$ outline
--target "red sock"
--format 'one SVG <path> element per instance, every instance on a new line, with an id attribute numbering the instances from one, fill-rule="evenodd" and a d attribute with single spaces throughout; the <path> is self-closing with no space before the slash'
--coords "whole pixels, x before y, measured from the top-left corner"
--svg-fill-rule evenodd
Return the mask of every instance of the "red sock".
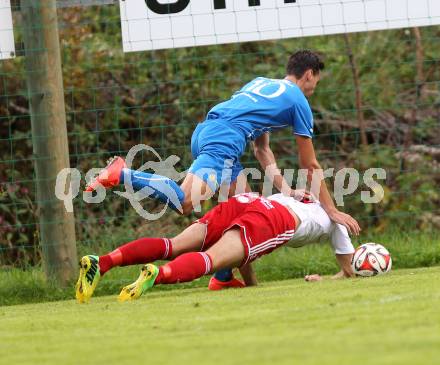
<path id="1" fill-rule="evenodd" d="M 203 252 L 190 252 L 177 257 L 177 258 L 165 265 L 159 268 L 159 274 L 156 279 L 155 284 L 171 284 L 179 282 L 187 282 L 192 281 L 202 276 L 207 274 L 211 271 L 212 261 L 209 255 Z"/>
<path id="2" fill-rule="evenodd" d="M 122 246 L 110 253 L 99 258 L 100 273 L 102 275 L 115 266 L 124 266 L 149 263 L 158 260 L 170 258 L 172 253 L 172 245 L 170 240 L 166 238 L 142 238 L 128 243 Z"/>

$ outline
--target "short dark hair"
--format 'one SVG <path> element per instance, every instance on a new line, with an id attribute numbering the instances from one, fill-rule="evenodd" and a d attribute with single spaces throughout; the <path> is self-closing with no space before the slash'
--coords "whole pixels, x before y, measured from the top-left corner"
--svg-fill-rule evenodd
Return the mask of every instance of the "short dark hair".
<path id="1" fill-rule="evenodd" d="M 319 73 L 319 71 L 324 69 L 325 65 L 320 55 L 312 51 L 308 50 L 301 50 L 292 54 L 290 57 L 286 67 L 288 75 L 293 75 L 298 79 L 302 77 L 307 70 L 311 69 L 315 75 Z"/>

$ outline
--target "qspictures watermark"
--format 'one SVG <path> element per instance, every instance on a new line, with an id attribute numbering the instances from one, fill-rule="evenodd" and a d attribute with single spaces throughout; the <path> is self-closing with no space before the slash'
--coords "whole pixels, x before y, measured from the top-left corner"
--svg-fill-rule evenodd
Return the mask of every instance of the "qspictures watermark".
<path id="1" fill-rule="evenodd" d="M 384 197 L 384 190 L 378 180 L 385 180 L 387 175 L 383 168 L 370 168 L 362 173 L 353 168 L 343 168 L 337 171 L 333 168 L 322 170 L 316 169 L 312 171 L 305 169 L 285 169 L 281 172 L 274 166 L 268 165 L 263 173 L 256 168 L 246 168 L 242 170 L 235 186 L 235 193 L 241 193 L 245 191 L 247 182 L 260 182 L 263 178 L 262 195 L 267 196 L 271 195 L 274 188 L 274 176 L 280 175 L 285 179 L 280 192 L 291 196 L 294 179 L 296 180 L 295 199 L 300 200 L 304 197 L 304 191 L 309 191 L 313 199 L 319 201 L 319 193 L 322 179 L 334 177 L 333 196 L 338 207 L 344 207 L 344 198 L 353 194 L 363 183 L 368 189 L 360 192 L 362 202 L 366 204 L 378 204 Z M 137 172 L 149 171 L 153 170 L 156 176 L 164 176 L 177 182 L 182 180 L 188 172 L 178 172 L 174 166 L 181 160 L 178 156 L 172 155 L 163 160 L 154 148 L 140 143 L 131 148 L 125 159 L 127 169 Z M 154 193 L 153 189 L 147 186 L 135 191 L 129 174 L 125 174 L 124 182 L 120 186 L 125 188 L 125 191 L 115 191 L 111 192 L 128 200 L 137 213 L 146 220 L 156 220 L 163 216 L 170 204 L 179 209 L 181 205 L 176 193 L 169 190 L 161 192 L 167 196 L 167 201 L 159 212 L 152 213 L 145 210 L 141 203 L 144 199 L 151 198 Z M 60 171 L 57 176 L 55 188 L 55 194 L 57 198 L 63 201 L 66 211 L 73 212 L 73 201 L 80 193 L 80 186 L 82 178 L 81 172 L 75 168 L 67 168 Z M 232 160 L 225 160 L 220 181 L 225 182 L 218 186 L 218 202 L 226 201 L 230 195 Z M 98 204 L 103 202 L 106 197 L 107 191 L 102 185 L 98 184 L 94 192 L 82 192 L 83 201 L 90 204 Z M 209 198 L 213 195 L 202 194 L 202 184 L 196 183 L 191 188 L 192 204 L 196 212 L 201 211 L 201 202 Z M 141 152 L 147 152 L 153 154 L 158 161 L 148 161 L 135 171 L 131 169 L 136 156 Z M 100 168 L 91 168 L 85 175 L 86 183 L 90 183 L 104 169 Z M 217 180 L 216 171 L 212 169 L 205 169 L 194 172 L 198 176 L 210 176 Z"/>

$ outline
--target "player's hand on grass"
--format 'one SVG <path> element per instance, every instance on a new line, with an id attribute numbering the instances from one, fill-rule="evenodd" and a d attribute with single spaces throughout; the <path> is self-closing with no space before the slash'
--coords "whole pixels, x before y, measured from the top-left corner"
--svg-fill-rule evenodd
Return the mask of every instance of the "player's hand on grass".
<path id="1" fill-rule="evenodd" d="M 306 275 L 305 277 L 305 281 L 312 282 L 322 281 L 324 279 L 318 274 L 314 274 L 310 275 Z"/>
<path id="2" fill-rule="evenodd" d="M 348 214 L 345 213 L 338 210 L 328 213 L 329 217 L 333 222 L 338 223 L 346 227 L 348 231 L 350 234 L 359 235 L 361 229 L 357 221 L 352 217 Z"/>
<path id="3" fill-rule="evenodd" d="M 318 274 L 314 274 L 310 275 L 306 275 L 304 279 L 306 280 L 304 281 L 313 282 L 322 281 L 323 279 L 323 277 Z M 350 277 L 350 275 L 346 275 L 341 269 L 341 271 L 331 277 L 331 279 L 341 279 L 345 278 Z"/>
<path id="4" fill-rule="evenodd" d="M 331 277 L 331 279 L 336 279 L 334 280 L 346 278 L 349 277 L 349 276 L 345 274 L 343 270 L 341 270 L 341 271 Z"/>

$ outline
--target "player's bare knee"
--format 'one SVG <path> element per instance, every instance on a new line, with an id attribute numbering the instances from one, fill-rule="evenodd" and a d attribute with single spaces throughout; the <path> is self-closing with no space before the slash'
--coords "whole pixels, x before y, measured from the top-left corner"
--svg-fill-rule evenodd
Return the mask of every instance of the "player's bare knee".
<path id="1" fill-rule="evenodd" d="M 206 254 L 210 257 L 211 261 L 211 269 L 210 274 L 212 274 L 219 270 L 226 268 L 230 268 L 231 267 L 229 263 L 230 259 L 220 252 L 215 250 L 210 249 L 206 251 Z"/>
<path id="2" fill-rule="evenodd" d="M 241 239 L 241 234 L 239 228 L 234 228 L 227 231 L 220 240 L 216 243 L 210 248 L 206 252 L 210 257 L 212 261 L 212 271 L 214 272 L 223 268 L 238 267 L 241 265 L 245 256 L 245 251 Z"/>
<path id="3" fill-rule="evenodd" d="M 196 252 L 201 250 L 203 245 L 206 234 L 206 225 L 201 223 L 194 223 L 188 227 L 182 232 L 176 236 L 170 239 L 172 248 L 171 257 L 175 258 L 180 255 L 187 252 Z"/>
<path id="4" fill-rule="evenodd" d="M 169 257 L 170 260 L 172 260 L 181 255 L 184 253 L 188 252 L 191 250 L 189 249 L 179 241 L 179 237 L 178 236 L 171 239 L 170 240 L 172 249 L 171 254 Z"/>

